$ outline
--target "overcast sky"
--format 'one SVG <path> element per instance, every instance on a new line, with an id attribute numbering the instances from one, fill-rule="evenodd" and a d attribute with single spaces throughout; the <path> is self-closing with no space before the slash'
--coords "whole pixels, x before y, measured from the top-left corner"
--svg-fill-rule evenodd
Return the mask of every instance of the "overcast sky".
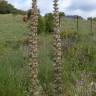
<path id="1" fill-rule="evenodd" d="M 84 17 L 84 18 L 88 17 L 92 17 L 90 16 L 95 17 L 96 17 L 96 0 L 59 0 L 59 10 L 65 12 L 66 15 L 79 15 Z M 44 15 L 45 13 L 52 12 L 53 11 L 52 4 L 53 0 L 37 0 L 38 2 L 38 8 L 40 8 L 41 14 Z M 31 1 L 33 0 L 6 0 L 10 3 L 13 4 L 16 8 L 20 9 L 27 10 L 31 8 Z"/>

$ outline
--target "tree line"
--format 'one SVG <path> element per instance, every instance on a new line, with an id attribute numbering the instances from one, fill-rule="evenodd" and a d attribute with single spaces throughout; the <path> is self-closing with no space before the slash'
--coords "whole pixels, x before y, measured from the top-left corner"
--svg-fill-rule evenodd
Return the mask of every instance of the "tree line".
<path id="1" fill-rule="evenodd" d="M 7 2 L 8 1 L 3 0 L 1 1 L 0 2 L 0 14 L 11 14 L 9 13 L 16 14 L 26 14 L 26 12 L 15 8 L 15 7 Z"/>
<path id="2" fill-rule="evenodd" d="M 53 25 L 54 27 L 53 22 L 54 22 L 53 19 L 54 21 L 53 14 L 54 13 L 46 13 L 43 17 L 40 13 L 40 10 L 38 8 L 38 32 L 39 34 L 43 32 L 49 33 L 53 32 Z M 31 18 L 31 13 L 32 13 L 31 9 L 27 11 L 27 20 L 30 20 Z M 64 12 L 59 12 L 59 17 L 61 18 L 65 16 Z M 25 21 L 26 23 L 26 20 Z"/>
<path id="3" fill-rule="evenodd" d="M 54 22 L 53 24 L 54 20 L 53 22 L 54 18 L 53 20 L 53 13 L 48 13 L 43 16 L 39 15 L 38 22 L 38 32 L 40 33 L 44 32 L 48 33 L 52 33 L 53 31 Z M 59 13 L 60 17 L 61 18 L 65 16 L 64 12 L 61 12 Z"/>

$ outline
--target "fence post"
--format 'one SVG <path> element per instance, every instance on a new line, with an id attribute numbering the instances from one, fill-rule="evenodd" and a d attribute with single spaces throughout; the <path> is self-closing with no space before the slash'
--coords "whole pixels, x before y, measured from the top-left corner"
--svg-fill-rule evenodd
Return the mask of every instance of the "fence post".
<path id="1" fill-rule="evenodd" d="M 93 36 L 93 21 L 91 17 L 90 19 L 91 29 L 90 30 Z"/>
<path id="2" fill-rule="evenodd" d="M 77 16 L 77 34 L 79 30 L 79 16 Z"/>

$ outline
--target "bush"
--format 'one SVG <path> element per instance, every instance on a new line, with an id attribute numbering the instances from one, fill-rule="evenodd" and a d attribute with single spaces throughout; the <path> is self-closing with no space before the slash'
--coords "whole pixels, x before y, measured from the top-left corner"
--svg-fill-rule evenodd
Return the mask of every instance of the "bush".
<path id="1" fill-rule="evenodd" d="M 74 31 L 66 30 L 63 32 L 61 32 L 62 46 L 62 50 L 65 55 L 67 54 L 69 48 L 72 48 L 76 43 L 77 45 L 78 40 L 79 42 L 80 37 L 78 33 Z"/>

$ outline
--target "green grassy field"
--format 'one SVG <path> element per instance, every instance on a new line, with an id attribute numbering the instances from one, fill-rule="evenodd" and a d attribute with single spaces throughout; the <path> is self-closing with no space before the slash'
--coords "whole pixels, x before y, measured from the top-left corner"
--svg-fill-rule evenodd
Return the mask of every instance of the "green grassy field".
<path id="1" fill-rule="evenodd" d="M 25 25 L 22 21 L 22 17 L 21 16 L 7 15 L 0 15 L 0 96 L 24 96 L 24 90 L 25 86 L 24 85 L 25 79 L 25 75 L 26 65 L 29 63 L 25 60 L 24 59 L 24 54 L 23 46 L 22 42 L 28 31 L 26 24 Z M 70 37 L 69 40 L 70 42 L 68 43 L 72 42 L 73 45 L 62 51 L 63 55 L 62 57 L 63 67 L 63 72 L 62 76 L 64 81 L 64 90 L 65 96 L 75 96 L 74 92 L 72 92 L 73 90 L 73 86 L 74 86 L 73 82 L 79 78 L 78 74 L 80 74 L 83 70 L 87 70 L 88 73 L 96 72 L 96 27 L 96 23 L 94 20 L 93 25 L 93 33 L 94 35 L 91 34 L 90 29 L 90 21 L 80 20 L 79 25 L 79 33 L 77 33 L 79 37 L 74 40 L 76 41 L 70 41 Z M 39 76 L 40 82 L 43 87 L 43 88 L 48 90 L 49 96 L 53 96 L 51 95 L 52 91 L 52 48 L 52 36 L 49 34 L 40 34 L 39 37 L 39 54 L 38 58 L 39 64 Z M 76 31 L 76 20 L 64 19 L 63 23 L 62 21 L 61 24 L 61 28 L 62 32 Z M 62 49 L 65 48 L 64 46 Z M 65 40 L 65 39 L 66 38 L 62 39 Z M 95 80 L 96 82 L 96 77 Z"/>
<path id="2" fill-rule="evenodd" d="M 10 15 L 0 15 L 0 96 L 23 96 L 23 91 L 22 84 L 24 73 L 24 61 L 23 57 L 22 44 L 19 42 L 22 40 L 23 36 L 23 34 L 27 31 L 25 27 L 26 26 L 22 24 L 21 17 L 19 19 L 19 16 L 17 17 Z"/>

